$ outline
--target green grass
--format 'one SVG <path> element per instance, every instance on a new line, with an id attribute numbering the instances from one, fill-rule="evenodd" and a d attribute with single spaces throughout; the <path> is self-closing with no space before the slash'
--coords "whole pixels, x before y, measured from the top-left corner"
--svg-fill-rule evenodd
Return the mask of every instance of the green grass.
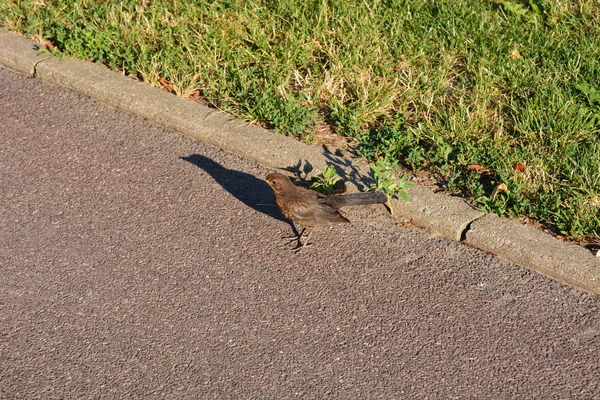
<path id="1" fill-rule="evenodd" d="M 361 153 L 370 159 L 395 158 L 412 169 L 433 171 L 449 190 L 463 193 L 485 210 L 514 217 L 527 216 L 553 228 L 555 232 L 575 240 L 600 241 L 600 5 L 597 0 L 512 0 L 508 1 L 340 0 L 226 0 L 222 1 L 170 0 L 109 2 L 98 0 L 1 0 L 0 25 L 49 41 L 68 55 L 100 62 L 158 86 L 161 78 L 167 79 L 179 95 L 186 97 L 198 92 L 210 103 L 237 116 L 309 141 L 325 126 L 353 139 Z M 492 192 L 502 182 L 509 190 Z"/>

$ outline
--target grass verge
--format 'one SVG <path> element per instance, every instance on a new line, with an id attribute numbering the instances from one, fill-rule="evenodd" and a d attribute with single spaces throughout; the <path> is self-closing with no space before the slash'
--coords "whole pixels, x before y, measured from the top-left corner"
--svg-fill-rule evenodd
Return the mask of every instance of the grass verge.
<path id="1" fill-rule="evenodd" d="M 109 2 L 101 0 L 3 0 L 0 4 L 0 25 L 35 37 L 71 56 L 103 63 L 155 85 L 165 86 L 183 97 L 200 97 L 231 114 L 309 141 L 324 128 L 353 139 L 360 153 L 371 159 L 394 158 L 413 169 L 433 171 L 448 190 L 463 193 L 484 210 L 508 216 L 533 218 L 569 239 L 600 242 L 600 4 L 595 0 L 516 0 L 496 1 L 459 0 L 451 2 L 416 0 L 256 0 L 188 1 L 170 0 Z"/>

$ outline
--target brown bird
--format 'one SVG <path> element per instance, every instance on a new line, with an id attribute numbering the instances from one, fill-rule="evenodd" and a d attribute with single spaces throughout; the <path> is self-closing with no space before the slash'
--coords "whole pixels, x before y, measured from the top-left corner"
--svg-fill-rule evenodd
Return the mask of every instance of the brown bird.
<path id="1" fill-rule="evenodd" d="M 277 204 L 286 218 L 290 220 L 293 224 L 297 224 L 303 227 L 302 231 L 292 238 L 298 240 L 298 245 L 293 251 L 298 251 L 309 245 L 308 241 L 314 229 L 310 231 L 303 245 L 300 240 L 307 228 L 314 228 L 325 225 L 351 222 L 338 212 L 339 207 L 372 204 L 383 204 L 387 202 L 387 196 L 381 192 L 369 192 L 340 195 L 326 195 L 318 192 L 294 185 L 288 177 L 279 173 L 271 173 L 266 176 L 265 180 L 272 188 L 275 194 Z"/>

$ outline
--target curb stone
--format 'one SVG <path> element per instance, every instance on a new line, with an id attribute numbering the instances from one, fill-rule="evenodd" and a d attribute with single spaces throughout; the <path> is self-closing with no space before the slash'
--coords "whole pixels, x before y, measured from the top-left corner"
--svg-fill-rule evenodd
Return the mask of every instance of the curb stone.
<path id="1" fill-rule="evenodd" d="M 30 76 L 34 76 L 36 67 L 39 63 L 51 58 L 51 54 L 45 54 L 37 50 L 37 43 L 24 37 L 9 33 L 9 32 L 0 28 L 0 65 L 10 69 L 18 71 Z"/>
<path id="2" fill-rule="evenodd" d="M 478 220 L 473 222 L 466 234 L 466 243 L 482 249 L 493 249 L 496 254 L 502 258 L 507 258 L 505 254 L 510 254 L 511 258 L 519 260 L 519 265 L 532 269 L 548 277 L 591 292 L 599 293 L 600 283 L 600 263 L 591 253 L 582 247 L 574 244 L 563 242 L 534 228 L 521 224 L 517 221 L 501 218 L 493 214 L 488 214 Z"/>
<path id="3" fill-rule="evenodd" d="M 426 227 L 444 236 L 452 239 L 456 241 L 461 241 L 470 224 L 474 221 L 484 216 L 485 213 L 474 208 L 467 204 L 463 199 L 439 193 L 434 192 L 430 189 L 416 185 L 408 191 L 411 201 L 405 202 L 401 200 L 395 200 L 393 203 L 394 212 L 404 216 L 410 216 L 411 220 L 418 225 Z M 420 201 L 412 201 L 413 198 L 418 198 Z"/>
<path id="4" fill-rule="evenodd" d="M 170 129 L 176 130 L 193 138 L 248 158 L 270 167 L 281 167 L 293 164 L 300 158 L 309 161 L 315 168 L 322 169 L 326 166 L 323 159 L 316 150 L 288 137 L 277 135 L 255 125 L 244 122 L 220 111 L 179 98 L 167 92 L 109 70 L 102 65 L 71 59 L 60 60 L 53 57 L 37 65 L 36 77 L 43 81 L 66 88 L 78 93 L 98 100 L 118 109 L 144 118 Z"/>
<path id="5" fill-rule="evenodd" d="M 322 171 L 327 164 L 334 164 L 341 177 L 348 182 L 352 191 L 363 187 L 370 181 L 368 169 L 358 161 L 345 159 L 237 119 L 217 110 L 175 96 L 159 89 L 109 70 L 102 65 L 74 59 L 58 59 L 40 51 L 35 42 L 0 28 L 0 65 L 103 102 L 117 109 L 133 114 L 229 152 L 237 154 L 271 168 L 285 168 L 303 163 L 316 172 Z M 561 241 L 541 231 L 523 225 L 516 221 L 504 219 L 474 209 L 462 199 L 434 192 L 424 187 L 415 186 L 407 191 L 410 201 L 392 200 L 395 215 L 408 219 L 445 237 L 468 244 L 494 254 L 511 262 L 536 271 L 551 278 L 594 294 L 600 294 L 600 259 L 581 247 Z"/>

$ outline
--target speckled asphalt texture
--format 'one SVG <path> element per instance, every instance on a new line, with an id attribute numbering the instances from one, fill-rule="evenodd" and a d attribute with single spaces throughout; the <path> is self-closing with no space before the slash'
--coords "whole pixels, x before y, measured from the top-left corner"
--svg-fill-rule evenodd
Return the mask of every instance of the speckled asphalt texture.
<path id="1" fill-rule="evenodd" d="M 280 238 L 291 231 L 274 205 L 272 191 L 260 180 L 269 170 L 84 98 L 0 68 L 0 353 L 0 399 L 51 398 L 168 398 L 437 399 L 600 398 L 600 299 L 567 287 L 482 252 L 413 227 L 397 228 L 386 215 L 370 207 L 346 209 L 350 224 L 321 229 L 312 235 L 314 246 L 294 255 Z"/>

